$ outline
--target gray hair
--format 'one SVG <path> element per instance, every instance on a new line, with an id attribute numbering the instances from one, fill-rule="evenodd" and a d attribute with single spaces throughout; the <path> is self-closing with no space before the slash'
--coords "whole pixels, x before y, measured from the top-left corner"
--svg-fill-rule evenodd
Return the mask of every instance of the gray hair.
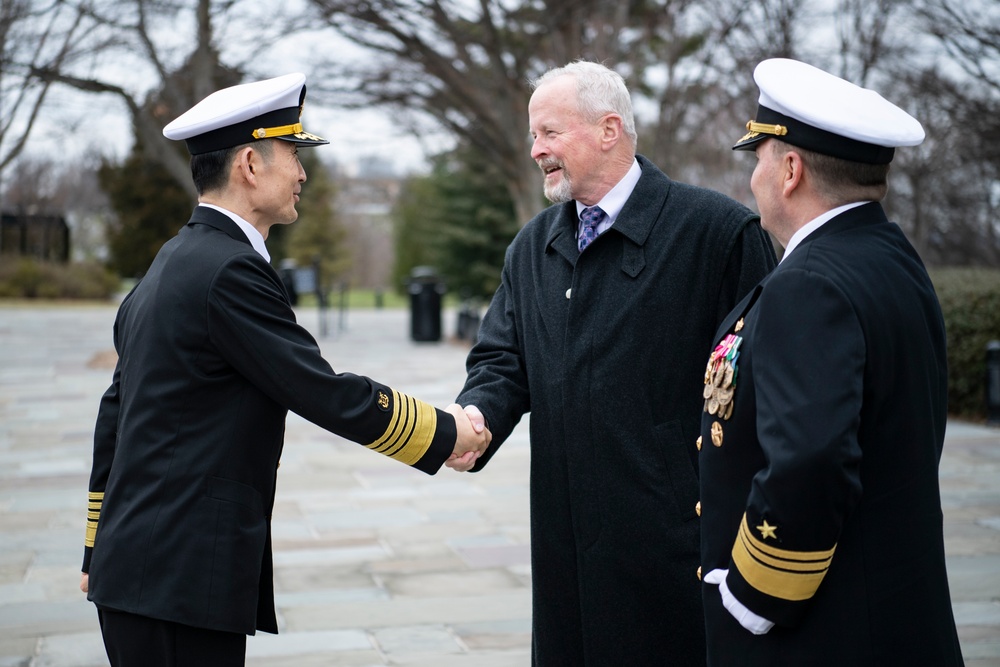
<path id="1" fill-rule="evenodd" d="M 579 111 L 589 120 L 596 122 L 602 115 L 611 112 L 621 116 L 624 131 L 631 141 L 633 148 L 637 145 L 637 135 L 630 95 L 623 79 L 618 73 L 599 63 L 584 61 L 576 61 L 561 67 L 550 70 L 532 82 L 531 87 L 533 91 L 545 83 L 561 76 L 571 75 L 576 79 Z"/>

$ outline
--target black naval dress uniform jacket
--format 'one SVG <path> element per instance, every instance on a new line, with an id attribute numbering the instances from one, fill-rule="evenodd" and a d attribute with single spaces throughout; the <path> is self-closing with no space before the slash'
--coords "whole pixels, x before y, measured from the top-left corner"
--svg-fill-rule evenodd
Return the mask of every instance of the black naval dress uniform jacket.
<path id="1" fill-rule="evenodd" d="M 257 630 L 277 632 L 273 597 L 270 519 L 288 409 L 322 427 L 431 474 L 436 471 L 453 450 L 456 435 L 453 417 L 362 376 L 334 372 L 307 331 L 297 324 L 278 274 L 253 248 L 244 233 L 225 213 L 197 206 L 189 223 L 160 250 L 148 272 L 121 304 L 113 331 L 119 358 L 111 386 L 103 396 L 96 425 L 87 541 L 83 570 L 89 573 L 89 597 L 97 606 L 213 630 L 252 634 Z"/>
<path id="2" fill-rule="evenodd" d="M 879 203 L 869 203 L 839 214 L 808 236 L 725 320 L 714 338 L 739 337 L 730 407 L 704 412 L 700 440 L 702 536 L 702 573 L 727 568 L 731 592 L 751 611 L 777 624 L 766 634 L 757 637 L 746 630 L 723 608 L 718 585 L 703 584 L 710 666 L 961 666 L 962 662 L 946 576 L 938 469 L 945 431 L 947 378 L 944 323 L 934 289 L 921 261 L 896 224 L 888 222 Z"/>
<path id="3" fill-rule="evenodd" d="M 530 412 L 531 465 L 530 483 L 533 608 L 533 664 L 547 667 L 690 666 L 705 663 L 704 629 L 697 575 L 699 527 L 695 511 L 698 494 L 695 447 L 701 406 L 698 396 L 713 332 L 728 312 L 774 265 L 773 247 L 751 210 L 715 192 L 675 182 L 640 155 L 641 177 L 613 225 L 580 253 L 575 239 L 578 220 L 574 201 L 549 207 L 527 223 L 508 249 L 500 285 L 485 315 L 477 342 L 468 359 L 469 378 L 457 402 L 479 406 L 487 419 L 494 439 L 475 470 L 488 462 L 525 412 Z"/>

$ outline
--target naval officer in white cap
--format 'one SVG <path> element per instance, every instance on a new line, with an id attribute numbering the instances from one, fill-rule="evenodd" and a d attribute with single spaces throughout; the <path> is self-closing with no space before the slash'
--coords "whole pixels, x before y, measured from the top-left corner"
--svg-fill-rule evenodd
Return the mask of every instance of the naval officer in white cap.
<path id="1" fill-rule="evenodd" d="M 786 248 L 780 265 L 733 310 L 717 332 L 705 374 L 703 419 L 699 442 L 702 575 L 709 664 L 786 666 L 963 665 L 946 577 L 938 469 L 945 430 L 947 379 L 944 323 L 933 286 L 917 253 L 880 206 L 894 149 L 919 144 L 925 135 L 916 119 L 878 95 L 804 63 L 784 58 L 762 61 L 753 73 L 760 90 L 758 111 L 734 149 L 754 151 L 758 160 L 750 182 L 766 229 Z"/>
<path id="2" fill-rule="evenodd" d="M 368 378 L 332 370 L 312 336 L 297 324 L 281 280 L 270 264 L 265 244 L 271 225 L 293 223 L 305 173 L 296 154 L 300 148 L 328 143 L 303 129 L 301 118 L 306 78 L 299 73 L 217 91 L 164 128 L 167 138 L 187 141 L 199 202 L 186 226 L 161 248 L 146 275 L 122 302 L 113 331 L 119 359 L 110 386 L 101 401 L 96 425 L 82 587 L 97 607 L 109 660 L 116 667 L 226 667 L 245 663 L 246 636 L 257 631 L 277 632 L 273 590 L 270 522 L 286 415 L 290 410 L 326 429 L 431 475 L 454 453 L 475 457 L 489 444 L 489 431 L 477 433 L 457 404 L 443 411 Z"/>

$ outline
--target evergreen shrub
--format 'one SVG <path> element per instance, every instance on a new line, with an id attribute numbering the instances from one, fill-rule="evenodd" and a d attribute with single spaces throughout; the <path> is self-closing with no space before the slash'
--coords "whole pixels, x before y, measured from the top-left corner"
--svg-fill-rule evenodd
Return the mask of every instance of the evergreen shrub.
<path id="1" fill-rule="evenodd" d="M 948 348 L 949 382 L 949 414 L 976 420 L 985 419 L 986 413 L 985 385 L 986 381 L 986 348 L 989 341 L 1000 340 L 1000 270 L 980 268 L 947 268 L 930 271 L 941 305 L 945 322 Z"/>

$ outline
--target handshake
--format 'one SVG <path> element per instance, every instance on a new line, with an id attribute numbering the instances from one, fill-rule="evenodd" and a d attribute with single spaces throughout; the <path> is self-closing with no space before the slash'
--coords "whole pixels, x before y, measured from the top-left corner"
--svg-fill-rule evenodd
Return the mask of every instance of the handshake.
<path id="1" fill-rule="evenodd" d="M 485 419 L 479 409 L 471 405 L 464 408 L 457 404 L 453 403 L 444 409 L 456 419 L 457 437 L 454 451 L 445 463 L 447 467 L 460 472 L 471 470 L 477 460 L 490 444 L 492 436 L 485 424 Z"/>

